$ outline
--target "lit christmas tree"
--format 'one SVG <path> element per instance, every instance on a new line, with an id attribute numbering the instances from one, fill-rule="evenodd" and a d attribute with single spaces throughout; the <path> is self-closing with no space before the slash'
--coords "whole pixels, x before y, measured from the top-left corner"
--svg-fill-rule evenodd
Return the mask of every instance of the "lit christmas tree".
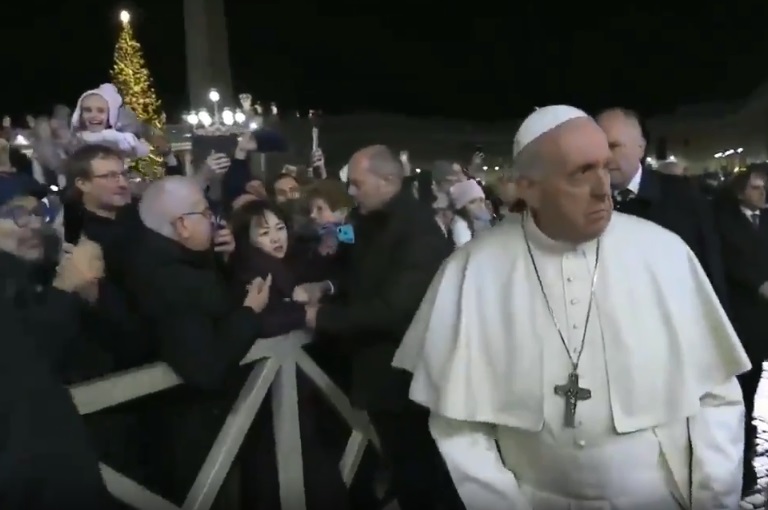
<path id="1" fill-rule="evenodd" d="M 113 83 L 117 88 L 123 98 L 124 104 L 132 110 L 140 121 L 150 126 L 153 130 L 158 132 L 163 129 L 164 119 L 160 102 L 156 96 L 150 75 L 142 54 L 141 46 L 135 38 L 130 22 L 130 14 L 126 11 L 121 11 L 120 16 L 122 23 L 122 29 L 114 51 L 113 67 L 111 73 Z M 134 168 L 147 178 L 156 178 L 162 175 L 164 168 L 163 159 L 154 147 L 149 157 L 139 159 L 134 162 Z"/>

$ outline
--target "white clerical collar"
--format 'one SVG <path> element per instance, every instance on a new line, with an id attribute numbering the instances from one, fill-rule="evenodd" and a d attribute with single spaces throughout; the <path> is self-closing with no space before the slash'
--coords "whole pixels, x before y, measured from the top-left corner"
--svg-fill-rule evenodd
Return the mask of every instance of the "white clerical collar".
<path id="1" fill-rule="evenodd" d="M 742 212 L 750 219 L 755 215 L 759 216 L 761 211 L 759 210 L 752 210 L 746 207 L 742 206 L 741 207 Z"/>
<path id="2" fill-rule="evenodd" d="M 558 253 L 566 253 L 573 252 L 586 253 L 592 251 L 592 247 L 596 244 L 596 240 L 580 244 L 576 244 L 563 241 L 557 241 L 552 239 L 542 232 L 536 224 L 531 214 L 528 212 L 524 214 L 523 225 L 528 239 L 532 247 L 544 251 Z"/>
<path id="3" fill-rule="evenodd" d="M 636 195 L 638 193 L 642 177 L 643 169 L 641 164 L 640 164 L 636 173 L 629 183 L 626 188 Z"/>

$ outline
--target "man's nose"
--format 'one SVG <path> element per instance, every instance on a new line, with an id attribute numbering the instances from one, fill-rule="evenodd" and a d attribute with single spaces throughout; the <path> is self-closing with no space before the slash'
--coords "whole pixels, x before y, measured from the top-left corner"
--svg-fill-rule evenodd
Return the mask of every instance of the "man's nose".
<path id="1" fill-rule="evenodd" d="M 598 170 L 596 174 L 592 189 L 592 193 L 597 197 L 606 197 L 611 194 L 610 177 L 610 172 L 605 168 L 601 168 L 603 169 Z"/>

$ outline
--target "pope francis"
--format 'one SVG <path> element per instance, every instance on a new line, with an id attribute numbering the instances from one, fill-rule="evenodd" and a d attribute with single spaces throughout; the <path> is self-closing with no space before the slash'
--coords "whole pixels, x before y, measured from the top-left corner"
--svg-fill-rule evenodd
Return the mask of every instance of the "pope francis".
<path id="1" fill-rule="evenodd" d="M 438 273 L 394 359 L 394 365 L 414 373 L 410 397 L 431 410 L 430 429 L 467 510 L 645 510 L 654 509 L 735 510 L 740 502 L 744 407 L 736 375 L 750 368 L 747 358 L 696 257 L 675 234 L 642 219 L 613 212 L 606 161 L 612 156 L 605 136 L 592 118 L 576 108 L 561 105 L 539 108 L 523 122 L 514 140 L 517 188 L 529 211 L 510 219 L 453 253 Z"/>

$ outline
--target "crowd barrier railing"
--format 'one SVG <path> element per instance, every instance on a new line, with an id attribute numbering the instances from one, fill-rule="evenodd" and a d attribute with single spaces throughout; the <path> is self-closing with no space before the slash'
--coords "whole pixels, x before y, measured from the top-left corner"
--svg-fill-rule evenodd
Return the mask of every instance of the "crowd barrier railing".
<path id="1" fill-rule="evenodd" d="M 353 430 L 340 463 L 342 478 L 348 486 L 352 482 L 369 440 L 378 448 L 378 441 L 365 413 L 353 408 L 345 395 L 304 351 L 302 347 L 310 341 L 309 333 L 297 331 L 284 336 L 257 340 L 241 364 L 255 363 L 182 506 L 178 507 L 106 465 L 101 464 L 101 471 L 108 489 L 117 499 L 138 510 L 206 510 L 211 508 L 250 426 L 267 394 L 271 389 L 281 507 L 287 510 L 306 510 L 297 388 L 297 369 L 301 370 L 321 391 Z M 177 386 L 184 383 L 168 365 L 159 362 L 70 386 L 70 391 L 81 415 L 85 415 Z"/>

